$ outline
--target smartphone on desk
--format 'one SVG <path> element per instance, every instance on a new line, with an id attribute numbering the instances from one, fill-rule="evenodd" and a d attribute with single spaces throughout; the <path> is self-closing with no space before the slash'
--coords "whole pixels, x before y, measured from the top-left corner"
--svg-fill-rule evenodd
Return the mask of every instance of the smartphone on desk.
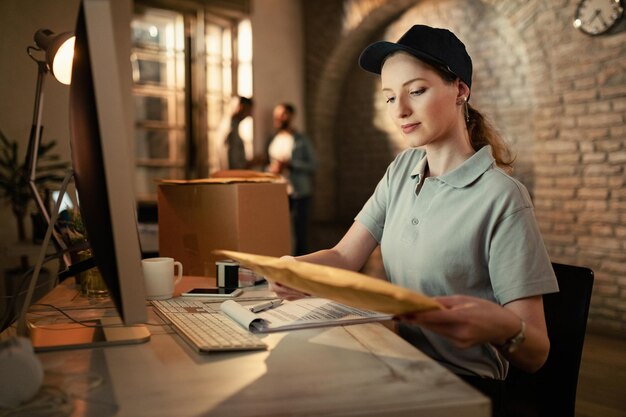
<path id="1" fill-rule="evenodd" d="M 238 288 L 195 288 L 181 294 L 181 296 L 192 297 L 210 297 L 233 298 L 239 296 L 243 291 Z"/>

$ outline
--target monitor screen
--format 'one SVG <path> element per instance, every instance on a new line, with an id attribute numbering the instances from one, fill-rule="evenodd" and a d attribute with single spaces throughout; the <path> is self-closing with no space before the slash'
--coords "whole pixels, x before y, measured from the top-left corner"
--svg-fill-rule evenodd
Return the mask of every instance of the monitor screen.
<path id="1" fill-rule="evenodd" d="M 116 22 L 116 13 L 112 9 L 113 1 L 83 0 L 80 6 L 75 33 L 76 37 L 70 94 L 70 112 L 71 150 L 74 178 L 79 200 L 79 207 L 96 264 L 106 282 L 110 296 L 125 324 L 146 322 L 145 294 L 141 263 L 141 254 L 137 224 L 132 163 L 132 109 L 130 105 L 131 86 L 130 51 L 126 51 L 116 42 L 118 25 L 130 22 Z"/>

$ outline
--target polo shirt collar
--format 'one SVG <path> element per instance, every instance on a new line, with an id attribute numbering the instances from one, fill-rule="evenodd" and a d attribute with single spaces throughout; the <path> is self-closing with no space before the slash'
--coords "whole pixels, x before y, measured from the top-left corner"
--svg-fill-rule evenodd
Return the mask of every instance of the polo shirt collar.
<path id="1" fill-rule="evenodd" d="M 486 145 L 459 166 L 452 171 L 438 178 L 449 185 L 456 188 L 462 188 L 471 184 L 492 166 L 495 160 L 492 155 L 490 146 Z M 422 182 L 427 164 L 427 157 L 425 153 L 411 173 L 411 178 L 416 178 L 418 184 Z"/>
<path id="2" fill-rule="evenodd" d="M 421 183 L 424 176 L 425 170 L 427 166 L 427 157 L 425 152 L 423 156 L 416 165 L 410 175 L 412 179 L 413 178 L 417 180 L 417 184 Z"/>

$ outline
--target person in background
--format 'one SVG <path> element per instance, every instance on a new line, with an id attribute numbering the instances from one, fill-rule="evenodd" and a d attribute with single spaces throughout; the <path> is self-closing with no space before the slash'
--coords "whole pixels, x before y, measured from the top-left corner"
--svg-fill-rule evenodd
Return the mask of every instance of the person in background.
<path id="1" fill-rule="evenodd" d="M 249 166 L 249 162 L 246 158 L 244 143 L 239 132 L 239 126 L 244 119 L 251 116 L 253 108 L 253 101 L 251 98 L 235 96 L 231 104 L 231 112 L 223 122 L 220 128 L 221 134 L 218 134 L 218 142 L 219 170 L 232 170 L 247 169 Z"/>
<path id="2" fill-rule="evenodd" d="M 410 146 L 396 157 L 347 232 L 336 246 L 295 259 L 357 271 L 361 269 L 374 249 L 380 244 L 386 275 L 392 283 L 435 297 L 444 308 L 397 317 L 398 334 L 490 397 L 496 417 L 504 413 L 504 381 L 510 364 L 529 372 L 537 371 L 546 361 L 550 347 L 544 315 L 542 295 L 558 291 L 556 279 L 534 216 L 533 207 L 526 187 L 509 175 L 513 161 L 504 141 L 481 114 L 469 104 L 472 81 L 472 61 L 463 43 L 450 31 L 416 24 L 396 42 L 378 42 L 366 47 L 358 62 L 363 69 L 381 76 L 382 91 L 389 114 Z M 295 299 L 305 295 L 275 282 L 270 286 L 282 298 Z"/>
<path id="3" fill-rule="evenodd" d="M 273 118 L 275 133 L 268 141 L 267 156 L 269 163 L 267 171 L 284 176 L 288 182 L 289 203 L 292 225 L 293 255 L 301 255 L 307 252 L 311 206 L 314 176 L 317 165 L 317 157 L 311 141 L 306 135 L 296 130 L 293 125 L 295 114 L 295 107 L 288 103 L 280 103 L 273 109 Z"/>

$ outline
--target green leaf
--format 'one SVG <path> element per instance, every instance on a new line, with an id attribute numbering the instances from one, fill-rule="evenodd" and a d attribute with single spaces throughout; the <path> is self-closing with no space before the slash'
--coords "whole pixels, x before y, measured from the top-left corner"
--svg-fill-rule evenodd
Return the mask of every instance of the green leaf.
<path id="1" fill-rule="evenodd" d="M 30 172 L 24 161 L 19 158 L 17 141 L 11 141 L 0 129 L 0 198 L 5 199 L 12 208 L 15 214 L 19 216 L 26 212 L 29 204 L 33 199 L 29 184 Z M 51 153 L 57 142 L 53 140 L 41 143 L 38 151 L 36 187 L 40 187 L 45 185 L 62 182 L 70 166 L 69 162 L 61 162 L 59 156 Z"/>

